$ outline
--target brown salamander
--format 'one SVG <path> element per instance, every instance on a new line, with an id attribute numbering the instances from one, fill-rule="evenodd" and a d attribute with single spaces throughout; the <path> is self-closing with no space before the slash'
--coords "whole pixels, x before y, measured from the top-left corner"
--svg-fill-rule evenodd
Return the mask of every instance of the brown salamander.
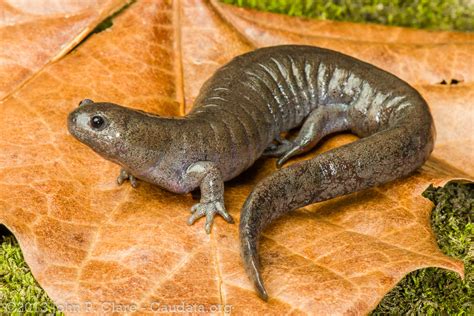
<path id="1" fill-rule="evenodd" d="M 382 184 L 407 175 L 422 165 L 427 159 L 433 148 L 435 133 L 432 117 L 425 101 L 416 90 L 397 77 L 374 66 L 338 52 L 310 46 L 287 45 L 259 49 L 237 57 L 221 68 L 204 84 L 191 111 L 185 117 L 162 117 L 109 103 L 96 103 L 86 99 L 68 116 L 68 129 L 75 137 L 106 158 L 119 164 L 123 168 L 118 178 L 119 184 L 128 178 L 135 187 L 137 178 L 144 180 L 176 193 L 187 193 L 199 187 L 201 191 L 201 202 L 193 206 L 189 225 L 201 217 L 206 216 L 206 230 L 209 234 L 215 214 L 220 214 L 228 223 L 233 221 L 224 206 L 224 182 L 235 177 L 251 166 L 261 155 L 278 157 L 278 167 L 291 158 L 309 151 L 325 136 L 334 132 L 349 131 L 359 136 L 360 140 L 326 152 L 314 158 L 280 169 L 259 183 L 254 189 L 243 206 L 240 222 L 241 253 L 246 271 L 262 299 L 268 299 L 259 270 L 258 237 L 268 224 L 292 210 L 314 203 Z M 301 128 L 296 138 L 292 140 L 282 139 L 281 134 L 297 127 Z"/>

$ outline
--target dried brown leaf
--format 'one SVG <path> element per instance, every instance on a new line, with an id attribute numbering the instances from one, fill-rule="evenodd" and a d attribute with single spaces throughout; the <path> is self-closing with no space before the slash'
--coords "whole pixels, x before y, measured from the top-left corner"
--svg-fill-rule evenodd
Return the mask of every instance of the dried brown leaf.
<path id="1" fill-rule="evenodd" d="M 0 61 L 0 101 L 17 89 L 26 81 L 33 76 L 46 65 L 62 57 L 76 45 L 106 17 L 124 5 L 127 0 L 76 1 L 72 0 L 61 1 L 57 0 L 34 1 L 0 0 L 0 36 L 1 42 Z"/>
<path id="2" fill-rule="evenodd" d="M 143 312 L 176 304 L 192 304 L 209 312 L 213 304 L 231 304 L 234 312 L 363 314 L 374 308 L 383 296 L 409 271 L 435 265 L 463 274 L 463 263 L 441 254 L 428 222 L 432 204 L 419 194 L 431 183 L 441 184 L 452 178 L 473 176 L 473 163 L 464 156 L 472 146 L 472 71 L 472 43 L 463 40 L 471 35 L 448 33 L 433 33 L 432 41 L 416 43 L 416 35 L 424 32 L 374 26 L 353 25 L 354 29 L 391 43 L 369 42 L 358 44 L 350 30 L 352 24 L 343 24 L 341 35 L 337 36 L 338 23 L 311 21 L 241 10 L 202 1 L 176 2 L 145 0 L 134 3 L 116 19 L 110 31 L 93 35 L 75 51 L 40 71 L 20 89 L 7 97 L 0 106 L 0 220 L 15 234 L 23 250 L 25 258 L 37 280 L 58 305 L 77 304 L 83 314 L 91 302 L 92 311 L 104 311 L 102 302 L 115 302 L 118 308 L 136 307 Z M 214 70 L 234 56 L 262 45 L 293 42 L 315 44 L 340 50 L 393 71 L 416 85 L 431 104 L 438 131 L 438 144 L 433 156 L 424 167 L 411 176 L 380 187 L 306 207 L 283 218 L 266 230 L 261 246 L 264 275 L 272 299 L 266 303 L 257 298 L 242 268 L 238 248 L 238 227 L 217 219 L 211 235 L 205 235 L 201 225 L 185 226 L 188 210 L 194 202 L 191 195 L 176 195 L 145 183 L 134 189 L 128 186 L 116 187 L 115 180 L 119 167 L 103 159 L 67 135 L 66 116 L 82 98 L 114 102 L 165 115 L 179 115 L 189 109 L 202 83 Z M 255 183 L 274 171 L 274 160 L 260 160 L 251 169 L 226 185 L 226 203 L 233 217 L 238 219 L 241 206 Z M 356 139 L 349 135 L 341 135 L 324 142 L 314 154 Z M 455 87 L 430 85 L 453 75 L 465 81 Z M 410 40 L 399 38 L 404 31 Z M 248 22 L 239 26 L 237 18 Z"/>

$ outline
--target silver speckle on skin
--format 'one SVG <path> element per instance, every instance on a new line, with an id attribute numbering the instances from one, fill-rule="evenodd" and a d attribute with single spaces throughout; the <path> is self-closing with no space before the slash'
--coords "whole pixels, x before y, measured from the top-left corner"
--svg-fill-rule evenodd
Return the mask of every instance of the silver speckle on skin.
<path id="1" fill-rule="evenodd" d="M 240 227 L 241 253 L 245 269 L 260 297 L 264 300 L 268 298 L 259 269 L 258 242 L 262 229 L 281 216 L 300 207 L 388 182 L 411 173 L 424 163 L 432 151 L 435 137 L 433 121 L 426 102 L 416 90 L 400 79 L 376 67 L 346 55 L 330 50 L 307 46 L 288 45 L 263 48 L 238 56 L 217 71 L 203 86 L 191 112 L 183 117 L 165 118 L 109 103 L 96 103 L 86 99 L 68 118 L 68 127 L 71 134 L 107 159 L 114 161 L 124 167 L 118 183 L 127 178 L 134 184 L 136 178 L 144 180 L 176 193 L 187 193 L 199 187 L 201 191 L 201 202 L 195 205 L 188 223 L 192 224 L 200 217 L 206 217 L 206 231 L 210 232 L 214 214 L 220 214 L 227 222 L 233 222 L 224 205 L 224 182 L 240 174 L 262 155 L 278 157 L 278 165 L 313 148 L 325 135 L 340 131 L 351 131 L 362 139 L 277 171 L 258 183 L 247 199 L 241 211 Z M 93 115 L 102 115 L 108 123 L 102 130 L 91 129 L 90 120 Z M 280 134 L 296 127 L 302 128 L 294 141 L 281 139 Z"/>

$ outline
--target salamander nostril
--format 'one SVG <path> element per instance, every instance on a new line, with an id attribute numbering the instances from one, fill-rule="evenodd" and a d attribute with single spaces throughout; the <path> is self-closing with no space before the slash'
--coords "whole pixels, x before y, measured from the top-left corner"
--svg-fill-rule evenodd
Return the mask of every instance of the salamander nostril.
<path id="1" fill-rule="evenodd" d="M 68 123 L 70 123 L 75 124 L 77 120 L 77 116 L 75 112 L 70 113 L 68 116 L 68 120 L 67 118 Z"/>

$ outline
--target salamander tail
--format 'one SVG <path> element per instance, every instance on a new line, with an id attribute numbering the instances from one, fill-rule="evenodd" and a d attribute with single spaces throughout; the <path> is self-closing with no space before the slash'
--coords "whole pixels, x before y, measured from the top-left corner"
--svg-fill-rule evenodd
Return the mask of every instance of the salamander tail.
<path id="1" fill-rule="evenodd" d="M 309 204 L 326 200 L 379 185 L 407 175 L 422 165 L 429 155 L 433 147 L 433 135 L 430 131 L 432 125 L 428 124 L 408 125 L 394 127 L 351 143 L 328 151 L 311 159 L 303 161 L 277 171 L 258 183 L 248 198 L 241 212 L 240 227 L 240 233 L 241 251 L 246 272 L 253 283 L 260 297 L 266 300 L 267 296 L 259 270 L 258 239 L 264 229 L 278 218 L 291 211 Z"/>
<path id="2" fill-rule="evenodd" d="M 268 299 L 268 295 L 266 291 L 260 271 L 259 265 L 259 258 L 256 245 L 258 244 L 250 238 L 249 234 L 241 237 L 241 252 L 246 272 L 254 286 L 256 290 L 259 297 L 265 301 L 269 300 Z"/>

